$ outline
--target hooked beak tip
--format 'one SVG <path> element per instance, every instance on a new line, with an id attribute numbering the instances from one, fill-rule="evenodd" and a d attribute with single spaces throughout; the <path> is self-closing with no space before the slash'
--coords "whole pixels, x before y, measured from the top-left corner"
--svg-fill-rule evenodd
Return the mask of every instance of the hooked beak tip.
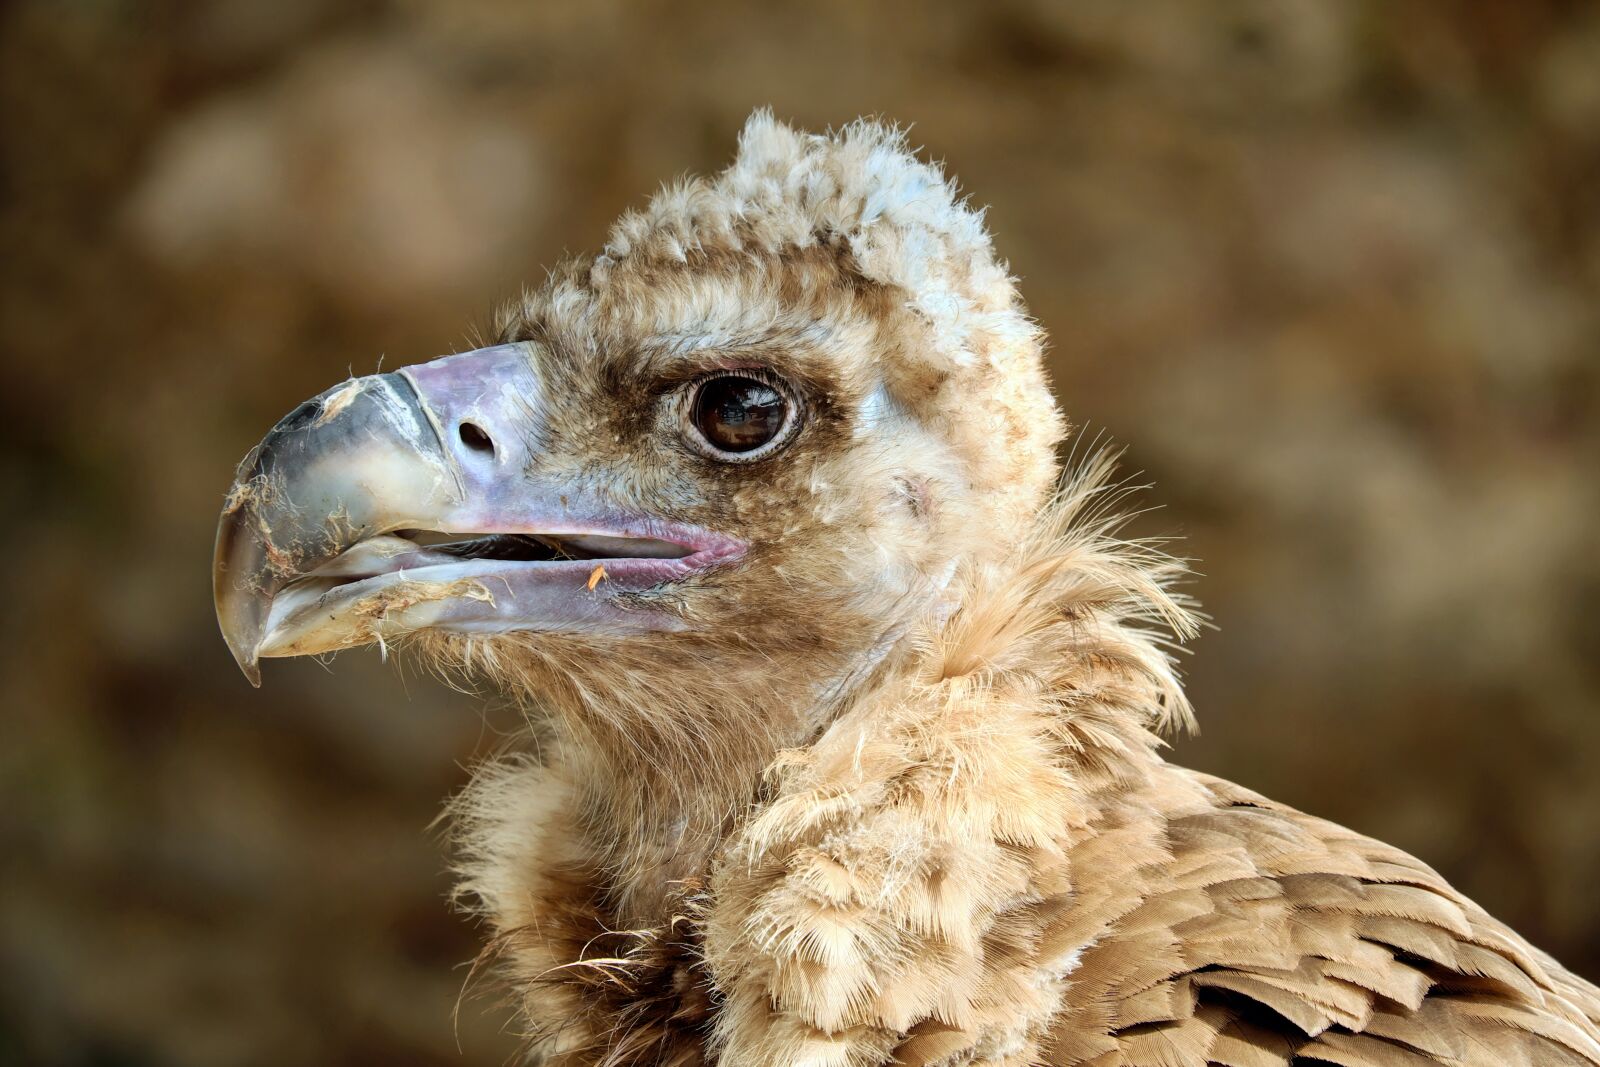
<path id="1" fill-rule="evenodd" d="M 259 641 L 245 641 L 242 634 L 234 632 L 225 624 L 221 627 L 225 641 L 238 667 L 254 688 L 261 688 L 261 673 L 259 663 Z"/>
<path id="2" fill-rule="evenodd" d="M 367 532 L 384 491 L 422 507 L 437 503 L 428 496 L 440 463 L 398 463 L 393 456 L 431 458 L 437 450 L 436 435 L 410 381 L 392 373 L 347 381 L 300 406 L 274 426 L 239 466 L 219 520 L 213 560 L 213 598 L 221 631 L 239 667 L 253 686 L 261 686 L 259 663 L 268 634 L 268 618 L 273 598 L 283 587 L 338 554 Z M 383 481 L 397 470 L 412 480 L 398 488 Z"/>
<path id="3" fill-rule="evenodd" d="M 261 688 L 259 654 L 266 604 L 237 586 L 233 576 L 232 558 L 242 554 L 241 549 L 245 539 L 240 539 L 235 507 L 230 507 L 224 514 L 219 529 L 212 576 L 214 601 L 219 628 L 226 644 L 236 663 L 253 687 Z"/>

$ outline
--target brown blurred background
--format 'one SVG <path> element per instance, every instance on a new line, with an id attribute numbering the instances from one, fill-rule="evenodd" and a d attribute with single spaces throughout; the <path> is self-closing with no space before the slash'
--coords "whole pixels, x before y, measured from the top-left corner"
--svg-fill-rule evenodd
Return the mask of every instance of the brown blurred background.
<path id="1" fill-rule="evenodd" d="M 0 561 L 0 1063 L 98 1065 L 502 1063 L 512 1046 L 492 1001 L 469 999 L 451 1023 L 478 935 L 446 908 L 445 849 L 429 821 L 505 723 L 474 700 L 382 665 L 375 654 L 268 664 L 265 690 L 248 688 L 215 632 L 207 574 L 215 514 L 234 462 L 281 413 L 339 378 L 466 348 L 492 307 L 565 251 L 598 247 L 613 216 L 680 172 L 719 167 L 755 105 L 816 128 L 871 112 L 899 120 L 976 195 L 1052 339 L 1056 384 L 1073 418 L 1130 445 L 1129 463 L 1156 483 L 1142 529 L 1179 532 L 1205 574 L 1195 588 L 1216 620 L 1188 667 L 1206 733 L 1178 745 L 1178 758 L 1410 848 L 1579 972 L 1600 978 L 1600 474 L 1600 3 L 1269 0 L 867 5 L 850 0 L 777 5 L 276 0 L 14 0 L 0 8 L 0 352 Z"/>

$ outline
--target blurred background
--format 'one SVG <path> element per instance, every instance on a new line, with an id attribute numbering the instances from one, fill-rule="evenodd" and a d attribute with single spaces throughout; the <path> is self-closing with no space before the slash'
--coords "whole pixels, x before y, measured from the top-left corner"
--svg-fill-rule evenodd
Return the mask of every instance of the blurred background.
<path id="1" fill-rule="evenodd" d="M 352 0 L 12 0 L 0 7 L 0 558 L 8 575 L 0 617 L 0 1064 L 502 1064 L 513 1046 L 492 996 L 461 996 L 478 933 L 447 909 L 446 848 L 430 822 L 507 717 L 367 654 L 267 664 L 264 690 L 247 686 L 216 633 L 208 584 L 213 523 L 235 462 L 284 411 L 339 379 L 467 348 L 494 306 L 567 250 L 597 249 L 612 218 L 670 177 L 723 165 L 744 116 L 758 104 L 815 129 L 872 113 L 899 120 L 975 194 L 1052 340 L 1055 382 L 1072 418 L 1129 445 L 1129 465 L 1155 483 L 1140 530 L 1179 533 L 1204 574 L 1194 588 L 1217 622 L 1187 666 L 1205 733 L 1177 745 L 1177 758 L 1409 848 L 1581 974 L 1600 978 L 1600 193 L 1600 4 L 1543 0 L 1266 0 L 866 5 L 844 0 L 789 4 Z"/>

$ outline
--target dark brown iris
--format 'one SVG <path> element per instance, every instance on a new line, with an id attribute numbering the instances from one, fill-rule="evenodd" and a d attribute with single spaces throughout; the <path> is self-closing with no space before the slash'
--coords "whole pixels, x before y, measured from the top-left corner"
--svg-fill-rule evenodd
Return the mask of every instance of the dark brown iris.
<path id="1" fill-rule="evenodd" d="M 740 375 L 727 375 L 708 380 L 701 385 L 694 399 L 692 416 L 695 426 L 714 448 L 731 453 L 750 452 L 771 441 L 784 427 L 787 405 L 783 394 L 771 385 L 754 378 Z"/>

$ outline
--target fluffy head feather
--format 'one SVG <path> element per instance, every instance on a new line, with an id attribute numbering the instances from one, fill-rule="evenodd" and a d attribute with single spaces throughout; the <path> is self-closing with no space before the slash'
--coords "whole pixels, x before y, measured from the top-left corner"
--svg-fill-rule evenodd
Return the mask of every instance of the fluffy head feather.
<path id="1" fill-rule="evenodd" d="M 799 133 L 761 112 L 743 130 L 736 159 L 721 175 L 676 183 L 618 222 L 602 255 L 567 262 L 500 315 L 500 339 L 529 342 L 543 387 L 536 476 L 577 486 L 626 510 L 659 514 L 737 535 L 751 545 L 740 565 L 662 590 L 658 600 L 694 624 L 693 632 L 616 640 L 536 634 L 476 638 L 424 634 L 419 640 L 439 663 L 464 668 L 538 704 L 577 759 L 590 762 L 598 779 L 637 783 L 589 802 L 625 845 L 629 863 L 677 868 L 657 853 L 676 852 L 679 839 L 643 841 L 631 831 L 667 803 L 687 825 L 709 833 L 749 797 L 761 768 L 775 750 L 815 733 L 892 661 L 914 626 L 959 606 L 975 567 L 1005 559 L 1028 537 L 1057 472 L 1056 447 L 1066 431 L 1044 376 L 1040 338 L 977 213 L 935 168 L 915 157 L 900 130 L 860 121 L 828 137 Z M 660 398 L 698 373 L 748 366 L 765 367 L 794 383 L 806 402 L 805 428 L 782 453 L 756 464 L 718 466 L 684 456 L 677 416 Z M 702 767 L 719 768 L 708 790 Z"/>
<path id="2" fill-rule="evenodd" d="M 503 312 L 500 332 L 504 338 L 552 337 L 578 351 L 615 353 L 639 362 L 622 370 L 642 371 L 653 353 L 666 359 L 695 348 L 758 349 L 803 363 L 823 363 L 846 390 L 838 399 L 854 405 L 852 435 L 891 462 L 908 417 L 938 440 L 933 454 L 959 465 L 948 474 L 967 480 L 987 533 L 973 546 L 1000 552 L 1025 531 L 1055 477 L 1055 448 L 1065 433 L 1043 373 L 1040 332 L 1029 318 L 1004 263 L 997 258 L 980 212 L 959 197 L 954 183 L 910 151 L 902 130 L 861 120 L 830 136 L 800 133 L 761 111 L 747 121 L 734 162 L 718 176 L 679 181 L 618 221 L 601 256 L 567 263 L 546 286 Z"/>

